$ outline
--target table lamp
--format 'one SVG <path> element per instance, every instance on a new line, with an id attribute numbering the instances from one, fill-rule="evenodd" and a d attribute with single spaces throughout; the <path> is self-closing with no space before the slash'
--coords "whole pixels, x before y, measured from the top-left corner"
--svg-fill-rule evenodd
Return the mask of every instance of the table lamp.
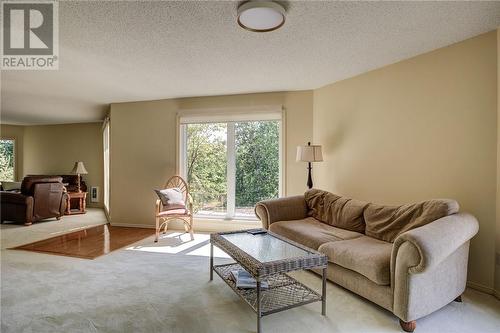
<path id="1" fill-rule="evenodd" d="M 322 153 L 322 149 L 321 145 L 312 145 L 309 141 L 307 146 L 297 146 L 297 152 L 296 159 L 297 161 L 308 162 L 308 176 L 307 185 L 310 190 L 313 186 L 312 176 L 311 174 L 312 166 L 311 162 L 318 162 L 323 161 Z"/>
<path id="2" fill-rule="evenodd" d="M 76 162 L 75 162 L 74 166 L 71 172 L 73 174 L 77 174 L 78 176 L 77 192 L 81 192 L 80 185 L 80 175 L 84 174 L 88 174 L 88 173 L 82 161 L 78 161 Z"/>

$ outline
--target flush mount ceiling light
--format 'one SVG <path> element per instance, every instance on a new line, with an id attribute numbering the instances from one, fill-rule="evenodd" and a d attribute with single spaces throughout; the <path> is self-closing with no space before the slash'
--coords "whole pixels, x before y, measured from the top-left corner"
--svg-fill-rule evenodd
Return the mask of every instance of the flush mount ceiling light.
<path id="1" fill-rule="evenodd" d="M 238 16 L 238 24 L 243 28 L 250 31 L 259 32 L 267 32 L 275 30 L 281 27 L 285 21 L 285 8 L 278 3 L 270 1 L 248 1 L 240 5 L 237 12 Z"/>

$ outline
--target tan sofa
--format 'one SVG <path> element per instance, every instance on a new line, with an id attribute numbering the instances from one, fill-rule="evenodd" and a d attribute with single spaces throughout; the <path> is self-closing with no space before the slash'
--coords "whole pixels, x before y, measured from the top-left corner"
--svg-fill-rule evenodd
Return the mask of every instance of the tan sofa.
<path id="1" fill-rule="evenodd" d="M 416 320 L 433 312 L 453 301 L 460 301 L 466 285 L 469 241 L 478 231 L 478 221 L 471 215 L 459 212 L 458 202 L 452 200 L 433 200 L 402 206 L 385 206 L 344 198 L 328 192 L 313 189 L 303 195 L 259 202 L 254 209 L 264 228 L 326 254 L 329 258 L 328 279 L 341 286 L 352 291 L 394 313 L 400 320 L 400 324 L 405 331 L 412 332 L 416 326 Z"/>

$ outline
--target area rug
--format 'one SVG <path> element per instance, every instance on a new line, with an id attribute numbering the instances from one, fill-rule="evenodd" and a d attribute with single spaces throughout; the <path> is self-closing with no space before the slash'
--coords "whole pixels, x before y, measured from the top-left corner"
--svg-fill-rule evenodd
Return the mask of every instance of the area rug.
<path id="1" fill-rule="evenodd" d="M 84 229 L 53 237 L 43 240 L 19 246 L 11 249 L 29 251 L 88 259 L 93 259 L 129 245 L 141 240 L 154 234 L 154 230 L 146 228 L 122 227 L 113 226 L 106 224 Z"/>

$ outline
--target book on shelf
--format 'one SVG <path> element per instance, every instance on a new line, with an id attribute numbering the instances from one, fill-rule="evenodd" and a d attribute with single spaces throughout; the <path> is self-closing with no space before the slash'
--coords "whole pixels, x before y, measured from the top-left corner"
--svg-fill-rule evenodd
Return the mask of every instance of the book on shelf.
<path id="1" fill-rule="evenodd" d="M 241 269 L 239 270 L 232 270 L 230 273 L 230 278 L 236 283 L 236 287 L 238 288 L 245 289 L 249 289 L 256 288 L 256 282 L 255 278 L 253 278 L 251 274 L 246 271 L 246 270 Z M 262 281 L 261 284 L 261 289 L 267 289 L 268 287 L 268 282 L 266 281 Z"/>

